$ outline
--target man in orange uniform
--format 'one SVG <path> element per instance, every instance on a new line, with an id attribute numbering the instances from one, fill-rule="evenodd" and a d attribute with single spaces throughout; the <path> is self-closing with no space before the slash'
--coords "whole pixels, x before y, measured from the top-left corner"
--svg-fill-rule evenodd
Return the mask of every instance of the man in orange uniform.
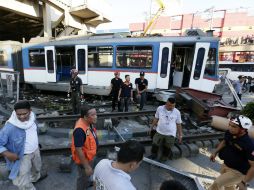
<path id="1" fill-rule="evenodd" d="M 76 163 L 78 167 L 77 190 L 86 190 L 89 185 L 89 177 L 93 174 L 92 163 L 97 151 L 98 142 L 95 129 L 92 124 L 95 124 L 97 120 L 97 114 L 95 109 L 87 106 L 83 106 L 81 109 L 81 116 L 76 123 L 75 126 L 73 133 L 71 149 L 74 162 Z"/>

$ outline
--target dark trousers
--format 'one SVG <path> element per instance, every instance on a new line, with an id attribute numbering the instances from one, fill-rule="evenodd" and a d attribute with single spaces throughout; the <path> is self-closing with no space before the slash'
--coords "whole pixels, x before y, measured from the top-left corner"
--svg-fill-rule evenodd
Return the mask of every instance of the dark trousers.
<path id="1" fill-rule="evenodd" d="M 116 92 L 112 93 L 112 111 L 116 110 L 115 109 L 117 103 L 118 109 L 119 112 L 120 110 L 120 103 L 118 101 L 118 94 L 119 93 Z"/>
<path id="2" fill-rule="evenodd" d="M 139 95 L 141 96 L 138 96 L 138 98 L 139 110 L 142 110 L 146 101 L 146 92 L 144 92 Z"/>
<path id="3" fill-rule="evenodd" d="M 78 177 L 76 183 L 76 190 L 84 190 L 88 189 L 88 185 L 90 176 L 87 176 L 85 172 L 85 170 L 82 166 L 78 165 L 77 164 L 78 170 Z"/>
<path id="4" fill-rule="evenodd" d="M 124 112 L 122 111 L 124 110 L 126 112 L 128 112 L 128 107 L 130 103 L 130 97 L 121 97 L 120 102 L 121 102 L 121 106 L 120 111 Z"/>
<path id="5" fill-rule="evenodd" d="M 72 92 L 71 95 L 72 108 L 73 114 L 79 114 L 80 112 L 81 103 L 80 100 L 80 92 Z"/>
<path id="6" fill-rule="evenodd" d="M 233 99 L 235 99 L 231 102 L 229 103 L 235 107 L 237 107 L 237 101 L 235 97 L 233 95 Z M 237 95 L 241 101 L 241 98 L 242 94 L 237 94 Z"/>
<path id="7" fill-rule="evenodd" d="M 151 151 L 152 155 L 152 159 L 156 159 L 158 155 L 159 149 L 162 148 L 162 157 L 169 157 L 173 156 L 169 154 L 172 154 L 171 149 L 172 146 L 174 146 L 175 138 L 176 137 L 165 135 L 163 135 L 157 132 L 156 132 L 153 137 L 152 147 Z"/>
<path id="8" fill-rule="evenodd" d="M 251 87 L 250 85 L 249 92 L 254 92 L 254 85 L 252 85 Z"/>

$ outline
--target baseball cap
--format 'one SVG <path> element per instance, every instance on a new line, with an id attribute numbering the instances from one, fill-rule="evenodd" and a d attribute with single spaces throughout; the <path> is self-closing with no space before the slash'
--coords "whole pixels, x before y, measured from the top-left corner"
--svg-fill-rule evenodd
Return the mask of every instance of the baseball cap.
<path id="1" fill-rule="evenodd" d="M 145 72 L 141 71 L 140 74 L 140 76 L 144 76 L 145 74 Z"/>

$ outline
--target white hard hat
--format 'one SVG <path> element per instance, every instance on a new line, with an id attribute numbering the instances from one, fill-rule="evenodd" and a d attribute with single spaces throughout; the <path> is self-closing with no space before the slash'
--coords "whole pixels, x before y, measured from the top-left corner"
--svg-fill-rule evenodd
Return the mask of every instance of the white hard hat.
<path id="1" fill-rule="evenodd" d="M 249 129 L 252 127 L 252 122 L 248 117 L 241 115 L 239 115 L 239 116 L 231 120 L 231 122 L 232 122 L 238 125 L 238 126 L 248 130 Z"/>

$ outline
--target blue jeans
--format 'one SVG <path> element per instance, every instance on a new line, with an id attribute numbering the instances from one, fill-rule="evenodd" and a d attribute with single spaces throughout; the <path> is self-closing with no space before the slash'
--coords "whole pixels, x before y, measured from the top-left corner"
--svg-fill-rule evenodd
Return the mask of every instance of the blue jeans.
<path id="1" fill-rule="evenodd" d="M 130 103 L 130 97 L 121 97 L 120 102 L 121 102 L 121 106 L 120 111 L 123 112 L 123 111 L 128 112 L 128 108 Z M 123 109 L 124 106 L 125 109 Z"/>
<path id="2" fill-rule="evenodd" d="M 139 109 L 142 110 L 146 101 L 146 92 L 144 92 L 140 94 L 141 95 L 137 97 L 137 100 L 139 105 Z"/>

